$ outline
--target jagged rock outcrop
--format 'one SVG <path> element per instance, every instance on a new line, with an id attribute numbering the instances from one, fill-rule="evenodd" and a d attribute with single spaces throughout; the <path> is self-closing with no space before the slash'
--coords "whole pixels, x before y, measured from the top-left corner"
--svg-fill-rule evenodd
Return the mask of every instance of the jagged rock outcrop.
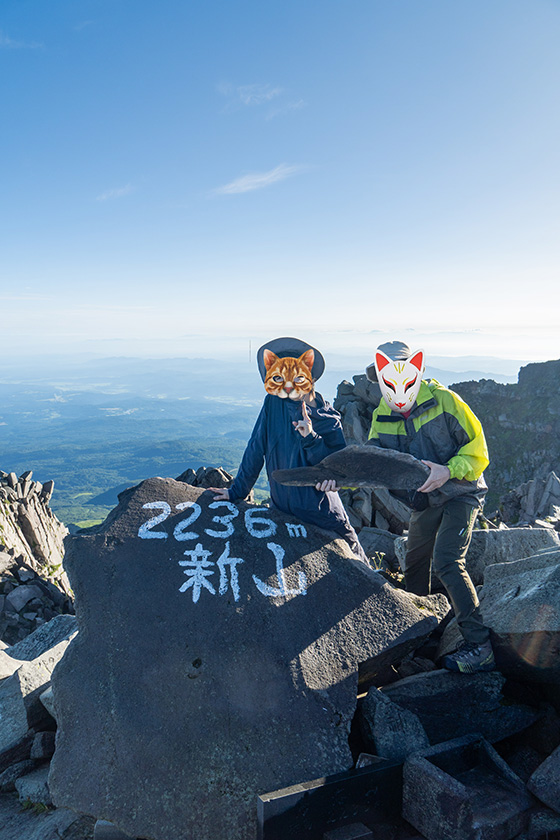
<path id="1" fill-rule="evenodd" d="M 517 384 L 498 384 L 491 380 L 461 382 L 451 386 L 470 406 L 482 422 L 490 451 L 490 464 L 485 474 L 489 488 L 487 510 L 493 510 L 501 497 L 520 484 L 533 480 L 546 480 L 551 471 L 560 472 L 560 359 L 541 363 L 532 363 L 520 369 Z"/>
<path id="2" fill-rule="evenodd" d="M 560 480 L 553 470 L 544 478 L 536 478 L 522 484 L 512 490 L 500 499 L 500 517 L 503 522 L 509 525 L 514 524 L 518 526 L 537 526 L 560 530 Z"/>
<path id="3" fill-rule="evenodd" d="M 68 532 L 66 528 L 56 517 L 48 504 L 53 492 L 54 482 L 50 481 L 43 484 L 32 480 L 32 471 L 25 472 L 18 478 L 15 473 L 0 472 L 0 542 L 13 556 L 22 557 L 26 564 L 39 573 L 50 568 L 52 574 L 61 567 L 64 552 L 63 541 Z"/>
<path id="4" fill-rule="evenodd" d="M 9 644 L 14 644 L 57 615 L 73 612 L 71 592 L 63 567 L 63 541 L 68 532 L 66 528 L 54 515 L 49 504 L 55 482 L 50 481 L 43 485 L 32 480 L 32 472 L 28 471 L 18 478 L 14 473 L 0 472 L 0 639 Z"/>

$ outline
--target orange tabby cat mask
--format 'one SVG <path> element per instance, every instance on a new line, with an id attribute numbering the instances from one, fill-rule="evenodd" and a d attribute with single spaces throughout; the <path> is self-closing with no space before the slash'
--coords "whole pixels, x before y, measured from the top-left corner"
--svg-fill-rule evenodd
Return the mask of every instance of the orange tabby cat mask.
<path id="1" fill-rule="evenodd" d="M 313 389 L 313 382 L 312 371 L 314 359 L 314 350 L 310 349 L 304 352 L 299 358 L 289 357 L 279 357 L 269 349 L 264 349 L 263 354 L 263 360 L 267 372 L 264 380 L 265 390 L 270 394 L 285 399 L 302 400 L 305 394 L 310 393 Z"/>
<path id="2" fill-rule="evenodd" d="M 424 353 L 421 349 L 411 354 L 408 359 L 392 359 L 378 347 L 375 357 L 375 367 L 377 378 L 383 397 L 390 408 L 399 413 L 406 413 L 412 409 L 417 399 L 421 384 L 424 367 Z"/>
<path id="3" fill-rule="evenodd" d="M 313 391 L 314 384 L 324 372 L 325 364 L 323 356 L 318 350 L 302 340 L 292 337 L 282 337 L 271 340 L 260 348 L 257 353 L 257 364 L 267 392 L 272 395 L 278 396 L 282 399 L 301 400 L 305 395 Z"/>

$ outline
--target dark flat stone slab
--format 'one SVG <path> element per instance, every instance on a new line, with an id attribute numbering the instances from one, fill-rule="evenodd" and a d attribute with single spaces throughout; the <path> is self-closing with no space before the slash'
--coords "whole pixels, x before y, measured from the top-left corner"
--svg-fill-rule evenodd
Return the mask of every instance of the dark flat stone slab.
<path id="1" fill-rule="evenodd" d="M 328 479 L 335 479 L 339 487 L 358 487 L 416 490 L 424 484 L 430 472 L 429 468 L 412 455 L 371 445 L 350 445 L 328 456 L 315 466 L 273 471 L 272 478 L 282 484 L 296 486 L 309 486 Z"/>
<path id="2" fill-rule="evenodd" d="M 284 840 L 301 837 L 307 840 L 322 840 L 326 832 L 333 839 L 337 834 L 344 835 L 344 828 L 361 821 L 367 828 L 374 828 L 377 822 L 400 815 L 402 796 L 402 763 L 381 760 L 374 765 L 318 779 L 260 796 L 258 800 L 258 840 Z"/>
<path id="3" fill-rule="evenodd" d="M 356 706 L 358 666 L 365 661 L 400 659 L 437 625 L 429 599 L 418 599 L 394 588 L 352 555 L 345 541 L 280 513 L 244 503 L 214 502 L 213 494 L 170 479 L 150 479 L 120 495 L 120 505 L 96 532 L 68 537 L 65 563 L 74 592 L 79 631 L 52 677 L 59 726 L 49 782 L 55 803 L 109 822 L 131 836 L 163 840 L 216 840 L 254 840 L 257 831 L 256 796 L 262 793 L 349 769 L 353 765 L 347 737 Z"/>

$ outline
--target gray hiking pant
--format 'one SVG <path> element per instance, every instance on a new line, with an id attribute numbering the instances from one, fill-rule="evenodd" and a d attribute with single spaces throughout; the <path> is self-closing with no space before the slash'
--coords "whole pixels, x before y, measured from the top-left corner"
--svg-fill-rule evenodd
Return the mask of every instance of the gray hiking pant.
<path id="1" fill-rule="evenodd" d="M 472 505 L 459 499 L 452 499 L 444 505 L 413 512 L 410 521 L 405 562 L 405 581 L 407 590 L 418 595 L 430 594 L 430 573 L 431 567 L 444 586 L 454 610 L 460 630 L 467 642 L 482 644 L 488 640 L 489 632 L 482 622 L 477 594 L 466 568 L 465 559 L 478 509 Z"/>

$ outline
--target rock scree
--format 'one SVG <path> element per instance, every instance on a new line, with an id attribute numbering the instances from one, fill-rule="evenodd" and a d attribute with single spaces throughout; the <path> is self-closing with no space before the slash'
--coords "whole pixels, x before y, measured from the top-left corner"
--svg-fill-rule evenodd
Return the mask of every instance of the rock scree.
<path id="1" fill-rule="evenodd" d="M 118 506 L 100 527 L 67 538 L 65 564 L 74 592 L 79 631 L 52 677 L 58 724 L 56 749 L 48 782 L 55 804 L 111 822 L 131 836 L 163 840 L 256 839 L 256 795 L 351 768 L 353 763 L 347 737 L 355 710 L 359 664 L 397 661 L 418 646 L 437 624 L 436 598 L 418 598 L 396 589 L 353 555 L 344 540 L 276 511 L 242 502 L 214 501 L 214 494 L 171 479 L 152 478 L 120 494 Z"/>

